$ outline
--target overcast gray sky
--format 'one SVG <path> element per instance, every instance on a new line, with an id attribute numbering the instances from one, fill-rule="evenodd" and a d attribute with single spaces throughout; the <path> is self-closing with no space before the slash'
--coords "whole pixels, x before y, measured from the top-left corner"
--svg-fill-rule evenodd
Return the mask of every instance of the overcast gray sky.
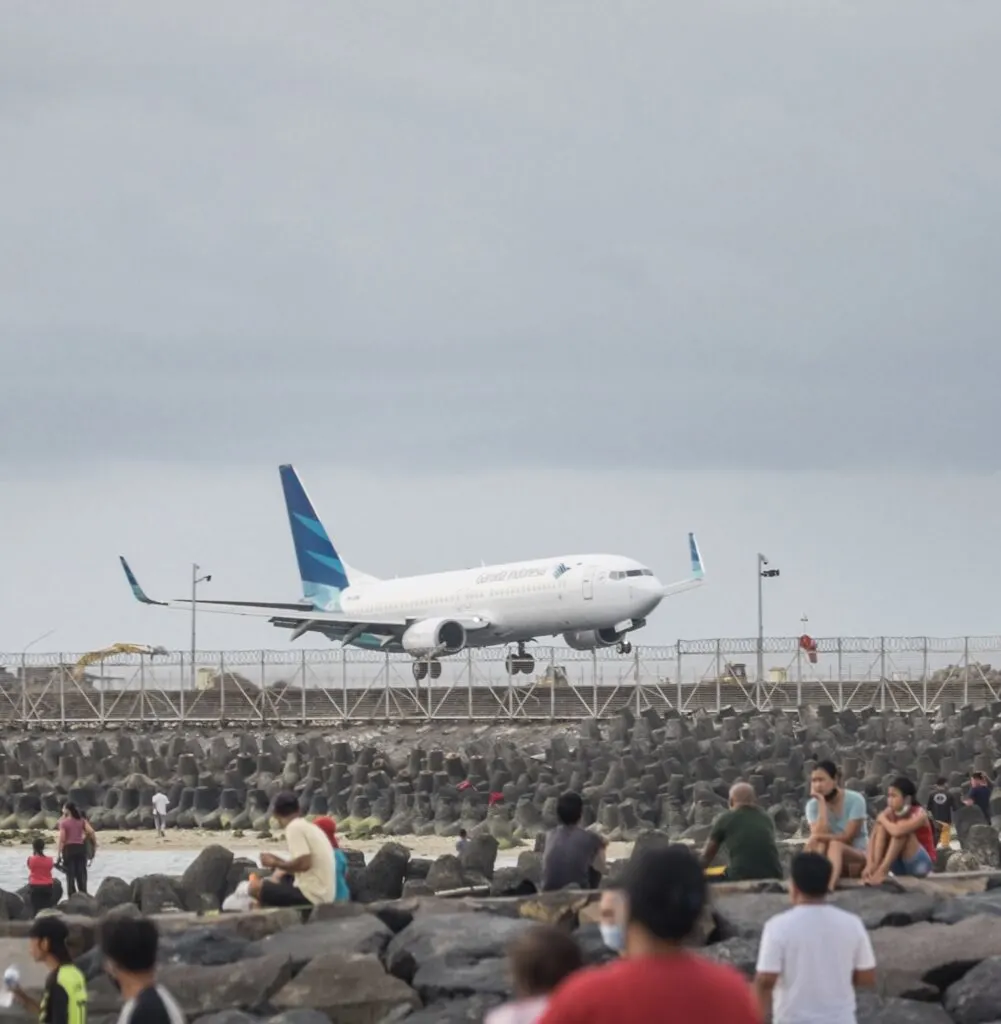
<path id="1" fill-rule="evenodd" d="M 233 3 L 6 5 L 0 47 L 0 525 L 0 648 L 14 652 L 51 627 L 50 646 L 76 650 L 123 640 L 185 645 L 185 617 L 133 605 L 115 559 L 124 550 L 150 590 L 181 597 L 193 558 L 212 570 L 214 597 L 282 599 L 299 595 L 274 465 L 295 461 L 346 558 L 379 575 L 423 571 L 580 549 L 621 551 L 647 561 L 665 580 L 686 575 L 684 532 L 699 531 L 712 582 L 663 606 L 647 630 L 648 640 L 754 633 L 754 553 L 762 548 L 784 572 L 768 585 L 768 631 L 797 634 L 805 611 L 815 634 L 997 632 L 1001 335 L 1001 6 L 994 0 L 635 2 Z M 285 646 L 285 636 L 261 621 L 214 619 L 203 624 L 204 646 Z"/>

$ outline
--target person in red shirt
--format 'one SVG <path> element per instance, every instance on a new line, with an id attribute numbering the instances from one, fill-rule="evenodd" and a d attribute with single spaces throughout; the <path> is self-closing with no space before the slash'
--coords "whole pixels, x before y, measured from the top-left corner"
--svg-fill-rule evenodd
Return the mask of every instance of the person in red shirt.
<path id="1" fill-rule="evenodd" d="M 30 898 L 33 916 L 35 916 L 42 910 L 50 908 L 53 904 L 54 888 L 53 873 L 54 859 L 44 854 L 44 839 L 36 838 L 33 842 L 33 855 L 27 858 L 27 865 L 29 873 L 29 883 Z"/>
<path id="2" fill-rule="evenodd" d="M 867 863 L 862 875 L 863 881 L 870 885 L 880 885 L 891 871 L 896 876 L 906 875 L 923 878 L 933 870 L 937 857 L 933 828 L 927 814 L 917 801 L 916 787 L 910 778 L 901 776 L 893 780 L 887 791 L 887 808 L 878 815 L 870 834 L 867 852 Z"/>
<path id="3" fill-rule="evenodd" d="M 539 1024 L 762 1024 L 761 1010 L 748 982 L 735 968 L 715 963 L 683 945 L 702 919 L 708 900 L 708 887 L 700 862 L 692 851 L 680 845 L 649 847 L 632 855 L 624 880 L 625 947 L 623 957 L 603 966 L 575 973 L 555 991 Z"/>

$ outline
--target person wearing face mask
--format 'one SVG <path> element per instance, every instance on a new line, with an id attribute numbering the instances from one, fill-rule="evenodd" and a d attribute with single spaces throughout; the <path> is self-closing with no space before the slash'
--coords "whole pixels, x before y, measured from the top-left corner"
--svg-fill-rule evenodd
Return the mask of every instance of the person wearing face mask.
<path id="1" fill-rule="evenodd" d="M 599 928 L 604 945 L 617 954 L 621 954 L 625 947 L 625 933 L 624 929 L 625 909 L 622 892 L 619 890 L 607 889 L 602 891 L 599 906 Z"/>
<path id="2" fill-rule="evenodd" d="M 830 761 L 819 761 L 810 776 L 810 798 L 806 806 L 806 817 L 810 827 L 810 838 L 805 847 L 806 851 L 820 853 L 831 862 L 832 869 L 829 885 L 830 891 L 834 891 L 843 873 L 860 873 L 867 863 L 868 825 L 868 810 L 863 794 L 839 786 L 840 776 L 837 767 Z"/>
<path id="3" fill-rule="evenodd" d="M 155 923 L 149 919 L 118 916 L 110 916 L 101 923 L 99 940 L 106 972 L 120 992 L 124 1002 L 117 1024 L 187 1024 L 185 1015 L 169 991 L 157 983 L 156 972 L 158 933 Z"/>
<path id="4" fill-rule="evenodd" d="M 937 855 L 932 827 L 926 812 L 917 802 L 916 788 L 909 778 L 897 777 L 887 789 L 887 808 L 877 817 L 869 844 L 868 860 L 861 879 L 870 885 L 881 885 L 890 871 L 897 876 L 925 877 L 933 870 Z"/>

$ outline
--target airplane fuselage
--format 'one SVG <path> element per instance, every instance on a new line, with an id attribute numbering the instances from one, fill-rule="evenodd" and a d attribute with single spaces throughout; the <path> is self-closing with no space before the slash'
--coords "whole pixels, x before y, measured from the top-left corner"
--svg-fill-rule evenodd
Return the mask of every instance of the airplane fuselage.
<path id="1" fill-rule="evenodd" d="M 468 633 L 466 645 L 480 647 L 578 631 L 612 628 L 616 625 L 645 619 L 661 602 L 663 586 L 650 570 L 630 558 L 604 554 L 562 556 L 351 585 L 338 595 L 334 609 L 362 622 L 367 615 L 395 615 L 415 619 L 483 617 L 490 626 Z M 360 647 L 384 646 L 384 642 L 364 634 L 352 642 Z"/>

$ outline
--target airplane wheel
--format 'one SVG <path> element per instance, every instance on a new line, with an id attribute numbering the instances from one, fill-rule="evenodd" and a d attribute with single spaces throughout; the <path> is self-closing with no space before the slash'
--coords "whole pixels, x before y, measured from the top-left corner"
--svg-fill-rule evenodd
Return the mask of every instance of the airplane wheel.
<path id="1" fill-rule="evenodd" d="M 426 662 L 420 661 L 413 661 L 412 669 L 415 681 L 419 682 L 425 679 L 428 673 L 428 667 Z"/>
<path id="2" fill-rule="evenodd" d="M 618 646 L 618 651 L 620 654 L 627 655 L 632 653 L 633 648 L 631 643 L 623 641 Z"/>
<path id="3" fill-rule="evenodd" d="M 505 659 L 505 668 L 508 675 L 512 676 L 519 671 L 519 667 L 518 660 L 514 654 L 508 654 Z"/>
<path id="4" fill-rule="evenodd" d="M 433 679 L 439 679 L 442 673 L 442 667 L 441 663 L 435 660 L 430 663 L 430 677 Z"/>
<path id="5" fill-rule="evenodd" d="M 527 675 L 532 674 L 535 670 L 535 658 L 529 654 L 519 659 L 519 667 L 521 672 Z"/>

